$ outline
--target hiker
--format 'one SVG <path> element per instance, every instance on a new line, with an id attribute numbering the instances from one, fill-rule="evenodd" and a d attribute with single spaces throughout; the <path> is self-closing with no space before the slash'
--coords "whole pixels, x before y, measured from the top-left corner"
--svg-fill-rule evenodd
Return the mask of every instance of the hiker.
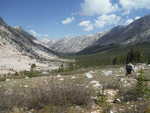
<path id="1" fill-rule="evenodd" d="M 127 65 L 126 63 L 126 76 L 130 75 L 130 73 L 131 75 L 133 71 L 134 73 L 134 65 L 132 63 L 128 63 Z"/>

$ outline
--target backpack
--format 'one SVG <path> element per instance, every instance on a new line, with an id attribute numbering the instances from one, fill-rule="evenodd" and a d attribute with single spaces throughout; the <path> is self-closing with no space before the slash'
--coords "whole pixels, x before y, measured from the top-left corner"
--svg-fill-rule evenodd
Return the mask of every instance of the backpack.
<path id="1" fill-rule="evenodd" d="M 130 65 L 126 65 L 126 69 L 129 70 L 133 70 L 133 67 Z"/>

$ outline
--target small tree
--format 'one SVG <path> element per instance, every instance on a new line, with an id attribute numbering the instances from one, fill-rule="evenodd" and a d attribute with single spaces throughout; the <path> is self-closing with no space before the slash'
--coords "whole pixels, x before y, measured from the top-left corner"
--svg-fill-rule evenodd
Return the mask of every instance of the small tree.
<path id="1" fill-rule="evenodd" d="M 148 57 L 147 63 L 150 64 L 150 57 Z"/>
<path id="2" fill-rule="evenodd" d="M 64 72 L 64 66 L 65 65 L 61 64 L 58 70 L 58 72 Z"/>
<path id="3" fill-rule="evenodd" d="M 97 95 L 96 104 L 101 105 L 106 105 L 108 103 L 106 102 L 107 98 L 106 95 L 104 93 L 104 89 L 105 91 L 104 87 L 103 87 L 101 92 L 98 92 Z"/>
<path id="4" fill-rule="evenodd" d="M 34 71 L 35 67 L 36 69 L 36 64 L 32 64 L 31 67 L 31 71 Z"/>
<path id="5" fill-rule="evenodd" d="M 117 57 L 113 58 L 112 64 L 115 65 L 117 64 Z"/>
<path id="6" fill-rule="evenodd" d="M 136 91 L 138 97 L 142 97 L 144 93 L 145 89 L 144 81 L 143 70 L 141 70 L 140 72 L 140 76 L 139 74 L 137 81 L 138 80 L 137 82 Z"/>

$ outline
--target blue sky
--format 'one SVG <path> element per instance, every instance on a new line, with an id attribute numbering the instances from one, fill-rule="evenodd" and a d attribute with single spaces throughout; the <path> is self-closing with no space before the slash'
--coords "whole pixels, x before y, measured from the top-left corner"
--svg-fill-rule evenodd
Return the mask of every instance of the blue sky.
<path id="1" fill-rule="evenodd" d="M 141 17 L 145 15 L 150 14 L 150 0 L 0 0 L 0 15 L 6 22 L 12 26 L 20 26 L 29 32 L 38 37 L 41 39 L 45 37 L 49 37 L 49 39 L 58 39 L 62 38 L 66 36 L 75 36 L 88 34 L 105 31 L 115 26 L 120 25 L 126 25 Z"/>

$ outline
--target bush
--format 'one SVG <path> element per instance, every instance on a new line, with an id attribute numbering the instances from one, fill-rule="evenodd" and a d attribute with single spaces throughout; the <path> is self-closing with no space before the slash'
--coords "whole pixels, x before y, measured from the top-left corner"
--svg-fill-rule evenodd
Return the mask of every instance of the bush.
<path id="1" fill-rule="evenodd" d="M 52 79 L 51 80 L 46 82 L 49 84 L 47 84 L 43 81 L 42 85 L 41 83 L 31 86 L 20 87 L 21 84 L 18 84 L 17 82 L 17 86 L 7 89 L 8 88 L 1 88 L 0 91 L 0 109 L 10 109 L 14 107 L 14 106 L 18 108 L 38 109 L 47 105 L 56 106 L 61 106 L 80 105 L 85 106 L 89 105 L 92 101 L 91 97 L 92 95 L 92 91 L 90 88 L 86 88 L 85 86 L 69 83 L 61 83 L 53 82 L 56 80 Z"/>
<path id="2" fill-rule="evenodd" d="M 64 72 L 64 66 L 65 65 L 61 64 L 57 72 Z"/>
<path id="3" fill-rule="evenodd" d="M 41 76 L 41 72 L 37 71 L 25 71 L 21 73 L 26 77 L 26 76 L 32 78 L 32 77 L 36 77 Z"/>
<path id="4" fill-rule="evenodd" d="M 12 109 L 7 112 L 9 113 L 26 113 L 23 109 L 15 107 L 13 108 Z"/>
<path id="5" fill-rule="evenodd" d="M 96 104 L 100 105 L 100 106 L 104 105 L 104 106 L 108 103 L 106 102 L 107 98 L 104 94 L 104 89 L 102 89 L 102 92 L 98 92 L 97 95 Z"/>
<path id="6" fill-rule="evenodd" d="M 140 75 L 138 76 L 136 86 L 129 89 L 127 91 L 121 92 L 121 94 L 124 98 L 124 101 L 137 101 L 139 99 L 143 100 L 148 99 L 150 99 L 150 90 L 148 86 L 147 85 L 146 80 L 145 82 L 144 72 L 142 69 L 140 72 Z"/>

